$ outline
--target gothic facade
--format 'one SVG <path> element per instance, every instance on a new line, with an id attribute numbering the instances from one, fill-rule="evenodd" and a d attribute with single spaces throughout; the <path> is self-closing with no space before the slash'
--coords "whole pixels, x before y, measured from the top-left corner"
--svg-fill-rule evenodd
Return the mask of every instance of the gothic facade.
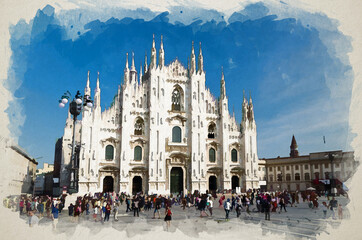
<path id="1" fill-rule="evenodd" d="M 84 107 L 81 120 L 76 123 L 76 140 L 79 146 L 79 193 L 110 191 L 133 193 L 141 191 L 151 193 L 167 194 L 172 193 L 213 190 L 234 189 L 238 187 L 246 189 L 259 187 L 259 180 L 256 129 L 252 99 L 242 98 L 242 123 L 237 123 L 234 115 L 229 113 L 225 82 L 222 72 L 220 84 L 220 96 L 217 100 L 205 85 L 205 76 L 201 46 L 197 58 L 193 44 L 187 69 L 177 59 L 165 66 L 164 50 L 161 36 L 161 43 L 158 55 L 153 40 L 149 65 L 146 56 L 144 65 L 138 73 L 135 68 L 133 53 L 131 66 L 128 65 L 128 53 L 124 74 L 124 81 L 119 87 L 111 107 L 102 111 L 101 106 L 101 90 L 99 86 L 99 73 L 93 97 L 94 101 L 93 108 Z M 70 147 L 64 147 L 71 143 L 73 122 L 69 114 L 63 136 L 63 151 L 60 187 L 69 185 L 69 175 L 66 167 L 70 161 Z M 89 72 L 84 95 L 91 95 Z"/>

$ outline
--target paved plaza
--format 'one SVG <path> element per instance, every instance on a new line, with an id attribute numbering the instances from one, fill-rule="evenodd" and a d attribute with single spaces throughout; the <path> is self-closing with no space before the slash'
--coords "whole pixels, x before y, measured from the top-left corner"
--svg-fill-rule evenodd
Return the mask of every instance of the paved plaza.
<path id="1" fill-rule="evenodd" d="M 225 212 L 223 207 L 219 208 L 218 200 L 214 200 L 213 217 L 200 217 L 200 212 L 194 207 L 187 208 L 183 211 L 180 205 L 173 205 L 172 210 L 173 214 L 172 217 L 171 228 L 167 230 L 164 220 L 164 209 L 161 209 L 161 218 L 153 219 L 153 208 L 149 211 L 141 211 L 139 217 L 134 217 L 132 212 L 126 213 L 126 204 L 122 204 L 119 210 L 118 221 L 114 220 L 113 213 L 111 216 L 109 222 L 101 223 L 99 214 L 97 223 L 93 219 L 91 208 L 90 215 L 86 215 L 85 212 L 80 216 L 78 224 L 89 227 L 91 232 L 96 233 L 101 228 L 111 227 L 120 231 L 126 231 L 128 237 L 145 234 L 149 233 L 155 226 L 163 226 L 165 231 L 175 232 L 177 228 L 186 235 L 192 237 L 198 236 L 202 232 L 207 232 L 208 234 L 219 233 L 220 231 L 231 230 L 242 227 L 253 228 L 261 228 L 266 235 L 268 232 L 277 233 L 286 233 L 286 239 L 315 239 L 320 233 L 324 232 L 328 233 L 326 229 L 329 223 L 334 229 L 340 225 L 341 220 L 333 220 L 331 216 L 332 212 L 329 210 L 327 214 L 327 219 L 323 219 L 323 212 L 321 208 L 315 209 L 309 208 L 307 202 L 302 202 L 296 207 L 287 206 L 287 212 L 277 213 L 271 212 L 271 221 L 266 221 L 264 213 L 255 212 L 256 206 L 250 205 L 250 214 L 243 211 L 238 219 L 235 210 L 231 211 L 229 220 L 225 221 Z M 59 222 L 55 231 L 59 233 L 66 233 L 70 238 L 75 231 L 76 224 L 73 217 L 68 216 L 67 205 L 61 213 L 59 217 Z M 349 213 L 345 205 L 349 202 L 345 197 L 337 197 L 338 203 L 343 204 L 343 215 L 344 219 L 349 218 Z M 51 226 L 53 221 L 45 216 L 39 223 L 40 226 Z M 325 197 L 321 197 L 319 200 L 320 207 L 323 201 L 329 202 Z M 24 224 L 28 218 L 23 214 Z"/>

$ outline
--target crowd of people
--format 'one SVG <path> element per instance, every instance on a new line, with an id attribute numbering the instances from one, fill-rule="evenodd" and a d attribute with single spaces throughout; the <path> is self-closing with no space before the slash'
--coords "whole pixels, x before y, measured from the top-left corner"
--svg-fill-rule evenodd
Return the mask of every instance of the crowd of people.
<path id="1" fill-rule="evenodd" d="M 193 208 L 199 212 L 201 217 L 213 217 L 214 201 L 218 201 L 219 205 L 218 207 L 225 210 L 225 218 L 227 221 L 230 217 L 230 212 L 236 211 L 236 217 L 239 218 L 242 212 L 249 214 L 252 212 L 265 214 L 265 220 L 270 220 L 271 213 L 278 213 L 287 212 L 287 207 L 296 207 L 301 203 L 307 202 L 310 209 L 319 209 L 318 199 L 319 195 L 312 191 L 304 192 L 289 192 L 287 191 L 270 193 L 253 190 L 249 190 L 248 192 L 239 194 L 210 194 L 207 192 L 203 194 L 198 193 L 182 195 L 171 196 L 159 195 L 150 195 L 139 193 L 131 196 L 123 192 L 118 194 L 114 192 L 87 194 L 82 197 L 78 197 L 74 203 L 70 203 L 68 207 L 68 214 L 72 222 L 79 223 L 79 217 L 84 215 L 96 222 L 108 222 L 113 212 L 114 221 L 118 221 L 118 215 L 120 211 L 120 206 L 125 205 L 125 213 L 132 212 L 134 217 L 139 217 L 140 212 L 144 212 L 153 211 L 152 219 L 161 219 L 161 215 L 166 222 L 167 229 L 170 227 L 172 218 L 172 208 L 179 207 L 183 210 Z M 34 197 L 30 196 L 10 197 L 3 200 L 5 206 L 19 212 L 21 216 L 27 213 L 29 226 L 34 226 L 39 222 L 39 218 L 47 217 L 53 220 L 53 228 L 56 228 L 59 216 L 65 207 L 66 195 L 56 198 L 46 196 Z M 334 197 L 328 202 L 323 202 L 321 206 L 325 219 L 329 210 L 332 212 L 332 218 L 336 219 L 336 211 L 340 220 L 343 218 L 342 204 L 341 206 Z"/>

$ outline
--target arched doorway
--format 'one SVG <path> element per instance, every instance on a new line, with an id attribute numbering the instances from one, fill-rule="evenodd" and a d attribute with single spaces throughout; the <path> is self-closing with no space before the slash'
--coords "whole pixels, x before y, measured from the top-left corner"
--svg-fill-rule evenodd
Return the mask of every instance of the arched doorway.
<path id="1" fill-rule="evenodd" d="M 183 192 L 183 169 L 180 167 L 173 167 L 171 170 L 171 175 L 170 173 L 171 178 L 170 179 L 170 193 L 174 194 L 174 193 L 178 194 L 182 192 Z"/>
<path id="2" fill-rule="evenodd" d="M 143 191 L 142 190 L 142 178 L 140 176 L 136 176 L 133 178 L 132 187 L 132 194 L 135 195 L 139 192 Z"/>
<path id="3" fill-rule="evenodd" d="M 237 176 L 232 176 L 232 190 L 235 190 L 237 186 L 238 188 L 239 186 L 239 177 Z"/>
<path id="4" fill-rule="evenodd" d="M 209 179 L 209 191 L 211 192 L 215 192 L 217 189 L 217 180 L 216 176 L 210 176 Z"/>
<path id="5" fill-rule="evenodd" d="M 114 180 L 112 176 L 106 176 L 103 180 L 103 192 L 113 192 L 114 190 Z"/>

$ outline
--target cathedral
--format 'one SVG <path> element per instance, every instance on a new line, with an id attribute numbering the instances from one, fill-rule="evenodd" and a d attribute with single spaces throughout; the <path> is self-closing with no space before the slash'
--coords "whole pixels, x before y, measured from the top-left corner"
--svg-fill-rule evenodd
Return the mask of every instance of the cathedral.
<path id="1" fill-rule="evenodd" d="M 97 83 L 92 96 L 94 100 L 93 108 L 84 107 L 81 120 L 74 125 L 70 113 L 67 118 L 62 141 L 62 156 L 60 178 L 60 187 L 69 186 L 69 165 L 71 158 L 71 150 L 68 146 L 72 141 L 74 126 L 76 128 L 77 158 L 79 162 L 78 179 L 79 194 L 109 191 L 133 193 L 142 192 L 150 194 L 165 194 L 193 192 L 197 190 L 203 193 L 209 191 L 239 189 L 245 190 L 259 188 L 259 179 L 256 131 L 252 98 L 242 97 L 242 123 L 237 123 L 234 115 L 229 112 L 224 75 L 221 73 L 219 99 L 215 98 L 205 84 L 206 79 L 203 67 L 203 57 L 200 43 L 198 56 L 196 56 L 193 42 L 187 69 L 177 59 L 165 66 L 165 54 L 162 37 L 158 54 L 153 39 L 149 64 L 146 55 L 144 66 L 137 72 L 135 66 L 133 53 L 130 68 L 127 54 L 123 83 L 118 87 L 118 91 L 110 108 L 101 110 L 101 90 L 99 86 L 100 78 L 98 73 Z M 84 94 L 91 96 L 89 72 Z"/>

